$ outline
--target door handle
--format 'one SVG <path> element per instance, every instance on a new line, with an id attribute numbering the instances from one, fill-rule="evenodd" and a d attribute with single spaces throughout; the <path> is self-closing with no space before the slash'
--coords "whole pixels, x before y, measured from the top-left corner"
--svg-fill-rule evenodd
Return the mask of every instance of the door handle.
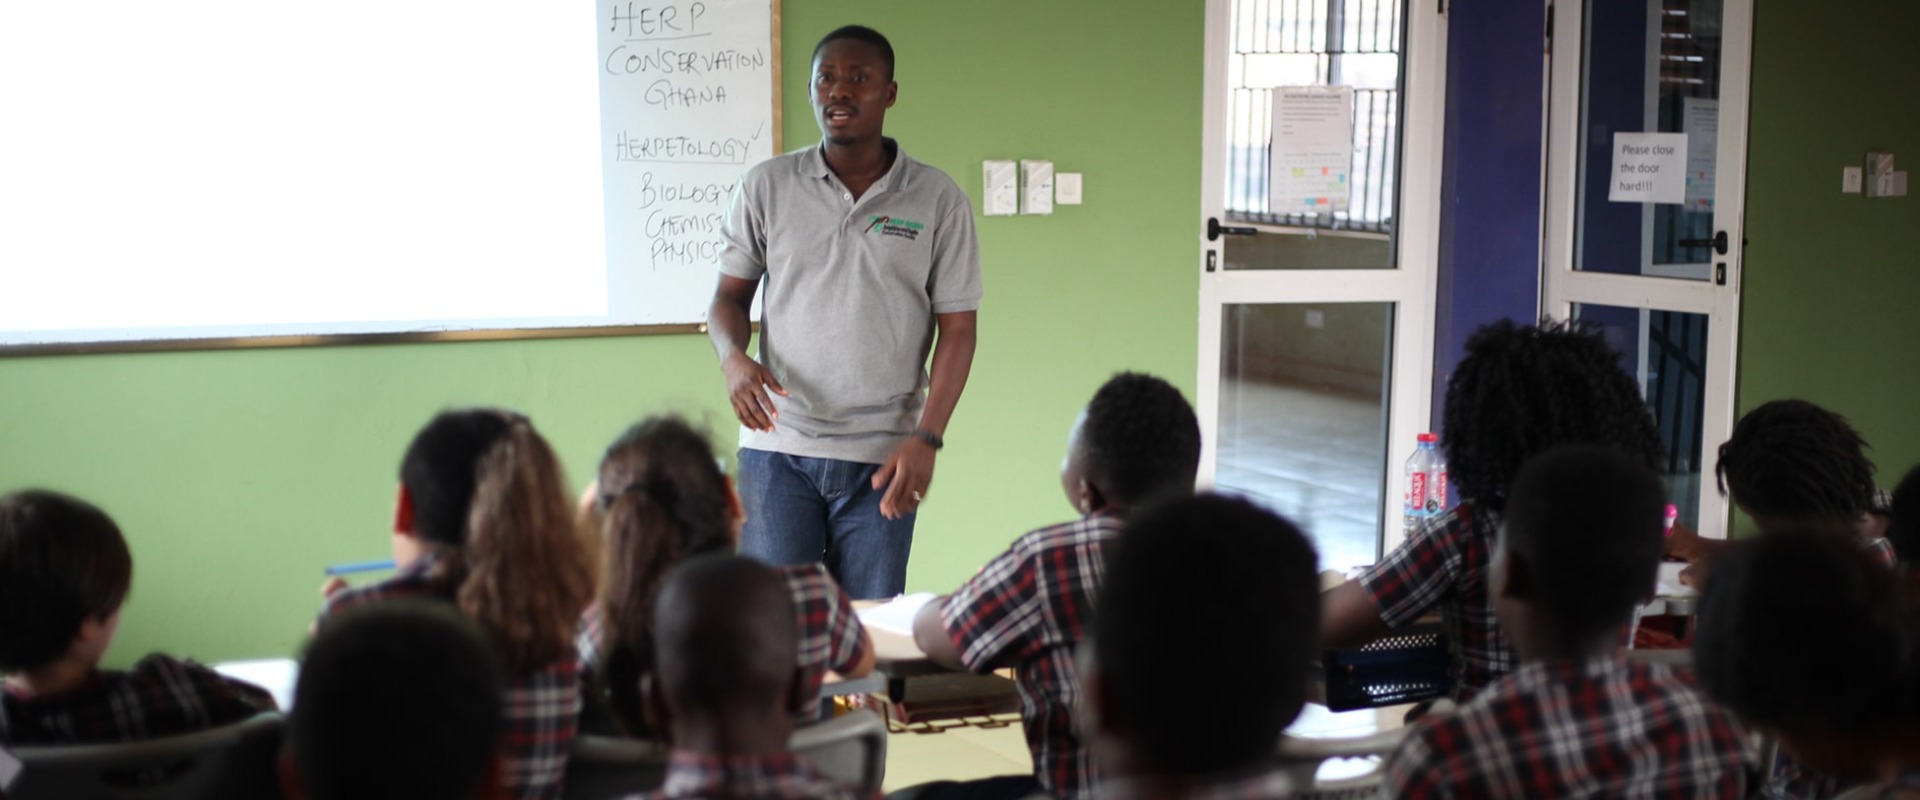
<path id="1" fill-rule="evenodd" d="M 1724 255 L 1728 253 L 1728 234 L 1724 231 L 1719 231 L 1710 239 L 1682 239 L 1677 242 L 1678 246 L 1685 248 L 1699 248 L 1712 247 L 1717 254 Z"/>
<path id="2" fill-rule="evenodd" d="M 1217 218 L 1210 217 L 1207 222 L 1207 241 L 1217 241 L 1221 235 L 1233 235 L 1250 236 L 1257 235 L 1258 230 L 1250 226 L 1241 227 L 1229 226 L 1222 226 Z"/>

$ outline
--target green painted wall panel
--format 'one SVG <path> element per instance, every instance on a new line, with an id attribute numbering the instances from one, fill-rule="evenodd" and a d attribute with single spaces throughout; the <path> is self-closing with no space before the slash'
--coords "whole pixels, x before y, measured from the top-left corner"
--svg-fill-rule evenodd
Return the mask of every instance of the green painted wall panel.
<path id="1" fill-rule="evenodd" d="M 1892 150 L 1906 170 L 1920 165 L 1920 65 L 1909 56 L 1912 32 L 1920 31 L 1920 4 L 1883 0 L 1836 0 L 1825 4 L 1761 1 L 1757 8 L 1748 176 L 1747 236 L 1739 360 L 1738 407 L 1743 412 L 1775 398 L 1802 397 L 1847 415 L 1872 446 L 1881 484 L 1890 488 L 1920 457 L 1920 352 L 1913 337 L 1920 300 L 1920 256 L 1914 245 L 1920 226 L 1920 202 L 1914 198 L 1870 199 L 1840 193 L 1842 166 L 1860 164 L 1867 150 Z"/>
<path id="2" fill-rule="evenodd" d="M 949 590 L 1021 531 L 1069 517 L 1056 471 L 1071 416 L 1105 377 L 1118 369 L 1152 370 L 1191 391 L 1195 375 L 1202 2 L 1111 4 L 1090 1 L 933 3 L 790 0 L 784 4 L 785 136 L 790 149 L 818 140 L 803 83 L 814 40 L 836 25 L 859 21 L 888 33 L 899 50 L 901 93 L 888 127 L 912 155 L 949 171 L 977 201 L 983 158 L 1045 158 L 1086 175 L 1086 206 L 1059 208 L 1054 216 L 979 219 L 986 287 L 978 358 L 919 526 L 908 583 L 915 590 Z M 601 447 L 625 424 L 648 412 L 674 410 L 707 424 L 727 452 L 735 435 L 710 350 L 702 336 L 651 337 L 0 359 L 0 489 L 39 484 L 97 501 L 120 521 L 134 547 L 136 579 L 111 662 L 123 664 L 153 648 L 213 660 L 288 654 L 304 639 L 324 564 L 385 556 L 396 463 L 409 436 L 434 410 L 451 405 L 502 403 L 528 412 L 561 452 L 575 485 L 585 484 Z"/>

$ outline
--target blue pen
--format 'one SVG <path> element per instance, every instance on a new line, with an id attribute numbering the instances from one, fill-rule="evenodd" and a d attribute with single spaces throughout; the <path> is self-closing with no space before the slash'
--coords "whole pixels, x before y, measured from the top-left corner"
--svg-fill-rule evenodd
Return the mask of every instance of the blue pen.
<path id="1" fill-rule="evenodd" d="M 396 566 L 395 560 L 385 560 L 340 564 L 326 567 L 325 574 L 329 576 L 337 576 L 362 572 L 391 569 Z"/>

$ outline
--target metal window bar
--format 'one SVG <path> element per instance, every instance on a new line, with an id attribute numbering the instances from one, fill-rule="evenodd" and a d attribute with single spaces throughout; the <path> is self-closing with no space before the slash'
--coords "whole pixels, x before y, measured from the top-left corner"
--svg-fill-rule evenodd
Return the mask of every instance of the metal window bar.
<path id="1" fill-rule="evenodd" d="M 1398 175 L 1399 125 L 1405 62 L 1399 61 L 1404 0 L 1244 0 L 1235 4 L 1232 58 L 1237 60 L 1230 97 L 1227 216 L 1234 221 L 1306 228 L 1391 233 L 1396 206 L 1394 192 Z M 1247 86 L 1253 59 L 1271 56 L 1312 56 L 1316 85 L 1342 85 L 1343 55 L 1385 55 L 1395 57 L 1400 67 L 1392 89 L 1354 89 L 1353 155 L 1350 167 L 1350 196 L 1348 209 L 1323 215 L 1272 213 L 1267 192 L 1272 120 L 1272 86 Z"/>

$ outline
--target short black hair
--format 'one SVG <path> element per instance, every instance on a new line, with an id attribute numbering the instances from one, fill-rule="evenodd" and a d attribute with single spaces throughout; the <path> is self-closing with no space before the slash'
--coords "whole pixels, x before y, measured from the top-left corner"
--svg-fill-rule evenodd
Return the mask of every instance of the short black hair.
<path id="1" fill-rule="evenodd" d="M 1910 718 L 1912 712 L 1908 671 L 1914 640 L 1895 573 L 1875 561 L 1855 538 L 1826 531 L 1791 530 L 1743 540 L 1715 559 L 1699 605 L 1693 648 L 1695 670 L 1704 689 L 1717 701 L 1755 726 L 1801 734 L 1869 735 Z"/>
<path id="2" fill-rule="evenodd" d="M 1467 340 L 1465 357 L 1449 380 L 1443 414 L 1443 444 L 1451 482 L 1461 498 L 1501 511 L 1512 480 L 1526 460 L 1559 444 L 1611 444 L 1657 472 L 1662 458 L 1658 430 L 1634 380 L 1619 365 L 1619 355 L 1607 344 L 1599 328 L 1577 321 L 1521 326 L 1508 318 L 1482 327 Z"/>
<path id="3" fill-rule="evenodd" d="M 359 606 L 327 620 L 305 652 L 286 734 L 298 780 L 313 800 L 379 799 L 408 800 L 467 800 L 488 778 L 503 730 L 501 702 L 505 685 L 502 670 L 482 631 L 448 604 L 414 599 Z"/>
<path id="4" fill-rule="evenodd" d="M 1198 470 L 1201 446 L 1200 430 L 1194 410 L 1177 388 L 1156 376 L 1124 371 L 1106 382 L 1088 404 L 1081 434 L 1090 478 L 1113 496 L 1108 499 L 1124 504 L 1142 503 L 1162 493 L 1190 493 Z"/>
<path id="5" fill-rule="evenodd" d="M 1108 709 L 1154 760 L 1155 768 L 1191 775 L 1247 767 L 1272 758 L 1282 733 L 1301 710 L 1317 649 L 1321 611 L 1315 550 L 1294 524 L 1245 500 L 1203 494 L 1144 508 L 1133 515 L 1108 552 L 1102 591 L 1098 603 L 1091 647 L 1116 708 Z M 1208 690 L 1232 702 L 1211 702 L 1168 688 L 1192 683 L 1194 664 L 1204 664 Z"/>
<path id="6" fill-rule="evenodd" d="M 68 652 L 85 619 L 109 617 L 120 608 L 130 588 L 132 565 L 129 549 L 116 523 L 91 503 L 52 491 L 29 489 L 0 496 L 0 672 L 15 672 L 37 668 L 57 660 Z"/>
<path id="7" fill-rule="evenodd" d="M 846 25 L 831 31 L 819 41 L 813 51 L 811 59 L 817 61 L 822 50 L 830 43 L 842 40 L 852 40 L 862 42 L 872 46 L 878 50 L 885 65 L 888 79 L 892 80 L 895 73 L 895 54 L 888 38 L 870 27 L 858 25 Z"/>
<path id="8" fill-rule="evenodd" d="M 1920 466 L 1916 466 L 1907 473 L 1892 493 L 1889 514 L 1889 520 L 1885 535 L 1894 548 L 1899 560 L 1910 567 L 1920 561 Z"/>
<path id="9" fill-rule="evenodd" d="M 776 709 L 784 716 L 789 693 L 797 676 L 793 660 L 798 634 L 791 593 L 785 581 L 770 567 L 745 556 L 709 555 L 689 559 L 674 570 L 661 588 L 653 613 L 652 627 L 661 688 L 671 700 L 671 708 L 684 715 L 717 715 L 729 708 Z"/>
<path id="10" fill-rule="evenodd" d="M 1769 401 L 1747 413 L 1736 424 L 1730 438 L 1720 446 L 1716 472 L 1720 489 L 1751 515 L 1807 520 L 1816 519 L 1852 522 L 1871 510 L 1875 489 L 1874 464 L 1864 456 L 1865 441 L 1842 416 L 1802 399 Z"/>
<path id="11" fill-rule="evenodd" d="M 507 434 L 515 418 L 498 410 L 473 408 L 443 411 L 430 420 L 413 438 L 403 457 L 399 478 L 412 498 L 414 532 L 424 540 L 451 546 L 465 544 L 474 495 L 478 484 L 478 463 L 497 441 Z"/>
<path id="12" fill-rule="evenodd" d="M 1574 445 L 1555 448 L 1528 461 L 1513 482 L 1504 515 L 1504 543 L 1510 554 L 1525 560 L 1538 602 L 1565 635 L 1581 640 L 1616 630 L 1629 621 L 1654 586 L 1664 546 L 1665 489 L 1656 475 L 1644 464 L 1609 446 Z"/>

